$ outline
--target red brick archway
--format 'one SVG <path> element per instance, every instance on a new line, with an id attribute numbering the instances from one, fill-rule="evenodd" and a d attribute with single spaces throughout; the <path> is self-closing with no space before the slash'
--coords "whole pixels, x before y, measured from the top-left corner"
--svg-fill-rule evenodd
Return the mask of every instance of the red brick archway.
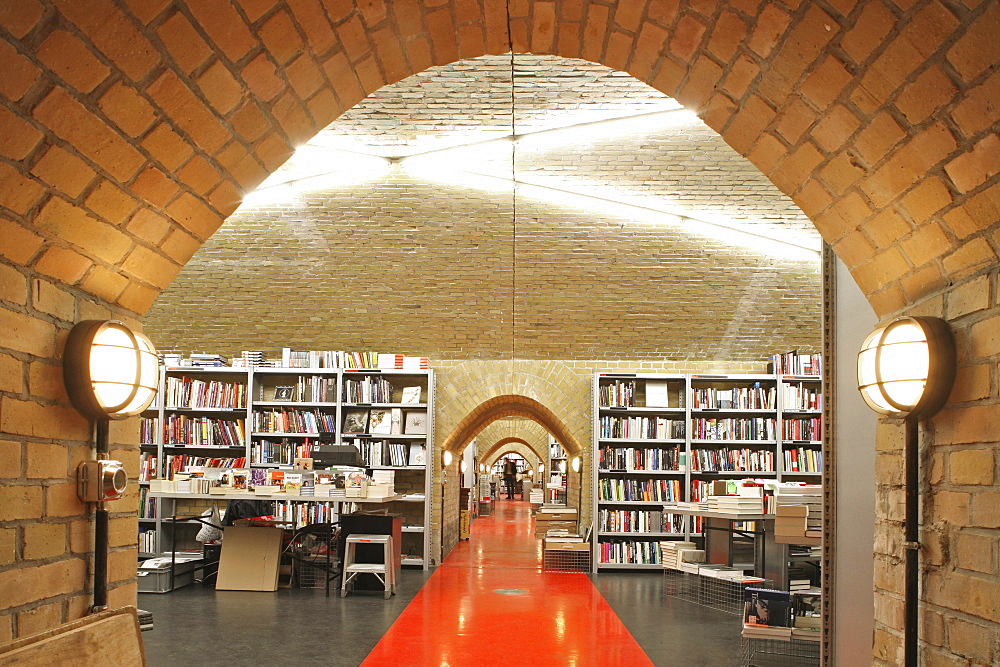
<path id="1" fill-rule="evenodd" d="M 0 56 L 5 71 L 2 114 L 7 131 L 0 145 L 0 205 L 6 209 L 4 256 L 36 272 L 141 314 L 241 200 L 298 146 L 367 94 L 412 73 L 461 58 L 508 51 L 507 2 L 459 0 L 430 7 L 408 2 L 335 3 L 318 0 L 284 1 L 32 0 L 5 5 L 0 15 L 6 41 Z M 1000 7 L 994 2 L 954 13 L 935 0 L 914 0 L 893 8 L 872 0 L 831 4 L 747 2 L 567 2 L 511 2 L 511 37 L 515 51 L 585 58 L 628 72 L 693 109 L 800 206 L 848 265 L 879 314 L 894 311 L 997 259 L 985 229 L 997 219 L 997 116 L 993 78 Z"/>
<path id="2" fill-rule="evenodd" d="M 249 192 L 309 138 L 373 90 L 431 66 L 508 49 L 507 0 L 443 0 L 437 3 L 309 0 L 20 0 L 0 4 L 0 236 L 0 331 L 0 422 L 4 458 L 14 460 L 15 483 L 0 485 L 0 499 L 17 525 L 14 566 L 0 571 L 0 589 L 20 591 L 4 603 L 26 621 L 0 625 L 0 637 L 24 632 L 36 612 L 38 630 L 81 615 L 86 605 L 87 554 L 71 544 L 69 522 L 87 523 L 66 471 L 86 447 L 87 426 L 70 411 L 59 381 L 60 343 L 71 323 L 89 317 L 138 317 Z M 960 332 L 960 380 L 950 406 L 934 422 L 934 472 L 926 519 L 943 531 L 927 580 L 928 616 L 950 632 L 938 641 L 964 656 L 960 635 L 995 630 L 996 571 L 972 555 L 995 538 L 998 497 L 995 477 L 998 314 L 995 271 L 1000 195 L 998 78 L 1000 2 L 931 0 L 729 1 L 521 0 L 509 4 L 514 51 L 579 57 L 628 72 L 691 108 L 798 204 L 844 261 L 880 316 L 905 309 L 945 315 Z M 878 580 L 876 654 L 892 664 L 898 647 L 898 606 L 891 577 Z M 111 604 L 134 604 L 134 551 L 125 543 L 112 555 Z M 879 552 L 896 538 L 893 472 L 880 466 Z M 24 538 L 26 525 L 64 530 L 62 552 L 36 551 Z M 112 534 L 135 534 L 134 504 L 112 519 Z M 474 419 L 453 432 L 452 449 L 482 428 Z M 880 453 L 889 456 L 898 445 L 888 427 L 880 431 Z M 496 411 L 533 418 L 522 402 Z M 560 436 L 568 450 L 580 445 Z M 113 442 L 131 442 L 113 431 Z"/>

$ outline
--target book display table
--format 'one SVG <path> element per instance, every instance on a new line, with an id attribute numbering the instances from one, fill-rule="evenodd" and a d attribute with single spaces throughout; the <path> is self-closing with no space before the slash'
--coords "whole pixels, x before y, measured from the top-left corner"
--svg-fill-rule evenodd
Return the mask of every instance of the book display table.
<path id="1" fill-rule="evenodd" d="M 706 561 L 710 563 L 722 563 L 733 566 L 733 549 L 732 536 L 737 535 L 754 538 L 753 570 L 755 576 L 768 580 L 778 589 L 786 589 L 788 584 L 787 564 L 788 556 L 787 545 L 775 543 L 774 528 L 774 514 L 739 514 L 703 509 L 688 503 L 665 504 L 662 511 L 687 516 L 702 516 L 705 543 Z M 752 531 L 734 528 L 734 522 L 755 522 L 756 528 Z"/>

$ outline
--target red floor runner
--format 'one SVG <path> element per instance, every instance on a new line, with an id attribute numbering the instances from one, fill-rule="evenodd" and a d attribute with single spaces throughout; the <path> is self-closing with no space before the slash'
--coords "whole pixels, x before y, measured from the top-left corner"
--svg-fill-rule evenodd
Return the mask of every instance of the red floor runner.
<path id="1" fill-rule="evenodd" d="M 542 573 L 541 568 L 541 543 L 533 537 L 533 523 L 527 502 L 498 500 L 495 514 L 474 520 L 470 540 L 455 547 L 369 655 L 362 665 L 516 665 L 520 667 L 547 665 L 652 665 L 649 659 L 585 574 Z"/>

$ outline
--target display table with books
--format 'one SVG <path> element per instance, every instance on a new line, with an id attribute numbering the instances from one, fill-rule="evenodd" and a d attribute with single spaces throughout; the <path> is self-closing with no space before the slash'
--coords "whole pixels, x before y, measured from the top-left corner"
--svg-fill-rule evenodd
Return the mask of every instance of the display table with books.
<path id="1" fill-rule="evenodd" d="M 705 560 L 710 563 L 734 566 L 732 536 L 737 535 L 754 538 L 753 575 L 771 581 L 776 588 L 787 587 L 787 546 L 776 542 L 774 532 L 774 515 L 725 508 L 719 509 L 710 509 L 703 503 L 678 503 L 665 504 L 662 511 L 680 515 L 701 517 L 705 543 Z M 734 526 L 734 524 L 752 522 L 753 528 Z M 760 508 L 760 497 L 755 501 Z"/>

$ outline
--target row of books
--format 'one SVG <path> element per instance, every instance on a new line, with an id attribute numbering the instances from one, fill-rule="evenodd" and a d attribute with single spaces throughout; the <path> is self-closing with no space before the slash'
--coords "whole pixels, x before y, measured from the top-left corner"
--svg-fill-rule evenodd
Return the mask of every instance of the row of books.
<path id="1" fill-rule="evenodd" d="M 361 451 L 362 458 L 368 466 L 378 466 L 382 465 L 395 466 L 424 466 L 426 462 L 426 445 L 417 443 L 395 443 L 379 440 L 370 441 L 355 438 L 350 443 Z"/>
<path id="2" fill-rule="evenodd" d="M 156 443 L 158 435 L 160 431 L 160 420 L 156 417 L 140 417 L 140 443 L 147 444 L 151 444 Z"/>
<path id="3" fill-rule="evenodd" d="M 657 510 L 613 510 L 601 508 L 598 513 L 598 531 L 603 532 L 667 533 L 678 533 L 683 532 L 684 519 L 682 515 L 672 514 Z"/>
<path id="4" fill-rule="evenodd" d="M 775 456 L 773 451 L 767 450 L 737 449 L 694 449 L 691 453 L 691 471 L 728 472 L 773 472 L 775 468 Z"/>
<path id="5" fill-rule="evenodd" d="M 337 504 L 326 502 L 297 502 L 275 501 L 272 513 L 277 521 L 294 522 L 296 528 L 316 523 L 326 523 L 338 520 Z"/>
<path id="6" fill-rule="evenodd" d="M 158 460 L 156 454 L 150 453 L 141 453 L 138 478 L 140 482 L 148 481 L 156 477 L 158 469 L 157 464 Z"/>
<path id="7" fill-rule="evenodd" d="M 692 389 L 692 408 L 697 409 L 776 409 L 776 386 L 765 387 L 759 382 L 755 382 L 751 386 L 722 389 L 711 387 Z"/>
<path id="8" fill-rule="evenodd" d="M 282 401 L 320 403 L 334 403 L 336 399 L 336 388 L 337 382 L 335 378 L 311 376 L 298 376 L 294 384 L 269 386 L 259 385 L 258 390 L 258 401 Z"/>
<path id="9" fill-rule="evenodd" d="M 278 442 L 265 439 L 251 442 L 250 451 L 251 464 L 272 464 L 293 465 L 296 458 L 310 458 L 312 447 L 307 440 L 302 443 L 284 440 Z"/>
<path id="10" fill-rule="evenodd" d="M 817 354 L 799 354 L 797 349 L 787 353 L 774 355 L 769 358 L 768 371 L 780 375 L 797 375 L 801 376 L 812 375 L 818 376 L 822 375 L 822 356 Z"/>
<path id="11" fill-rule="evenodd" d="M 661 563 L 661 557 L 659 543 L 655 541 L 612 540 L 599 543 L 598 548 L 599 564 L 618 564 L 625 565 L 642 564 L 657 565 Z"/>
<path id="12" fill-rule="evenodd" d="M 318 434 L 322 432 L 336 432 L 336 415 L 317 410 L 272 409 L 263 411 L 254 411 L 252 417 L 252 432 L 257 433 L 303 433 Z"/>
<path id="13" fill-rule="evenodd" d="M 148 529 L 146 530 L 141 530 L 138 535 L 138 549 L 140 554 L 151 554 L 156 552 L 156 531 L 152 529 Z"/>
<path id="14" fill-rule="evenodd" d="M 396 443 L 379 440 L 361 440 L 357 439 L 353 442 L 361 451 L 362 459 L 366 466 L 421 466 L 425 464 L 426 458 L 426 446 L 419 444 Z"/>
<path id="15" fill-rule="evenodd" d="M 822 419 L 818 417 L 807 419 L 787 419 L 782 422 L 782 437 L 786 440 L 797 440 L 820 441 L 822 438 Z"/>
<path id="16" fill-rule="evenodd" d="M 599 421 L 601 438 L 658 439 L 684 439 L 684 420 L 674 420 L 662 417 L 648 417 L 602 416 Z"/>
<path id="17" fill-rule="evenodd" d="M 411 356 L 393 353 L 333 351 L 295 351 L 290 348 L 282 348 L 282 368 L 330 368 L 353 369 L 377 369 L 388 370 L 392 369 L 420 371 L 429 369 L 429 358 L 420 356 Z"/>
<path id="18" fill-rule="evenodd" d="M 220 458 L 216 457 L 205 457 L 186 455 L 166 455 L 164 460 L 165 466 L 165 478 L 172 481 L 175 476 L 190 467 L 199 467 L 237 469 L 245 467 L 247 458 L 243 457 Z"/>
<path id="19" fill-rule="evenodd" d="M 801 448 L 803 447 L 791 448 L 786 446 L 783 451 L 785 472 L 805 472 L 818 473 L 823 471 L 823 455 L 821 450 L 817 448 Z"/>
<path id="20" fill-rule="evenodd" d="M 138 517 L 146 519 L 156 519 L 156 508 L 155 499 L 148 497 L 149 489 L 146 487 L 140 487 L 139 491 L 138 506 Z"/>
<path id="21" fill-rule="evenodd" d="M 650 471 L 654 470 L 669 471 L 676 471 L 680 470 L 681 455 L 679 447 L 646 448 L 642 447 L 614 447 L 605 445 L 600 447 L 598 469 Z"/>
<path id="22" fill-rule="evenodd" d="M 244 420 L 227 420 L 199 417 L 190 417 L 186 415 L 168 415 L 164 423 L 164 444 L 176 446 L 233 447 L 243 447 L 245 442 Z"/>
<path id="23" fill-rule="evenodd" d="M 773 418 L 700 418 L 691 420 L 692 438 L 700 440 L 749 440 L 772 441 L 776 439 L 777 421 Z"/>
<path id="24" fill-rule="evenodd" d="M 421 435 L 427 435 L 427 410 L 404 410 L 399 407 L 389 409 L 374 409 L 370 410 L 358 409 L 345 410 L 342 433 L 349 434 L 392 435 L 394 434 Z"/>
<path id="25" fill-rule="evenodd" d="M 421 386 L 405 386 L 397 394 L 392 383 L 381 377 L 364 376 L 361 380 L 346 379 L 344 384 L 343 399 L 344 403 L 392 403 L 417 404 L 421 403 L 422 390 Z"/>
<path id="26" fill-rule="evenodd" d="M 633 380 L 616 380 L 610 383 L 602 384 L 599 387 L 599 404 L 604 407 L 633 407 L 636 394 L 636 382 Z"/>
<path id="27" fill-rule="evenodd" d="M 240 409 L 246 407 L 246 384 L 237 382 L 206 381 L 184 377 L 167 377 L 165 385 L 164 405 L 171 407 L 204 408 L 223 408 Z"/>
<path id="28" fill-rule="evenodd" d="M 608 477 L 601 477 L 598 481 L 598 492 L 600 500 L 611 501 L 656 502 L 674 502 L 683 498 L 680 480 L 656 479 L 642 480 Z"/>
<path id="29" fill-rule="evenodd" d="M 822 394 L 815 384 L 807 384 L 801 383 L 790 383 L 782 384 L 781 406 L 785 410 L 822 410 L 823 406 Z"/>

